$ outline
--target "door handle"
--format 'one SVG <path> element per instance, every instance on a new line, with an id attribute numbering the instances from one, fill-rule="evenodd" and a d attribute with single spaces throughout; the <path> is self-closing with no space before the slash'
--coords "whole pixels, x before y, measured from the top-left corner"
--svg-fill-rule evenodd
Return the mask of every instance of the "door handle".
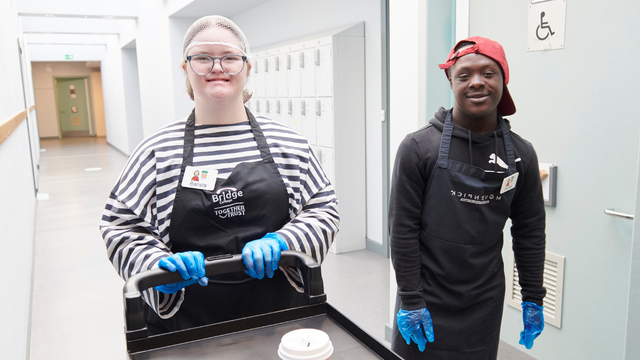
<path id="1" fill-rule="evenodd" d="M 604 213 L 608 215 L 622 218 L 632 220 L 634 220 L 634 215 L 628 214 L 623 213 L 615 211 L 614 207 L 610 209 L 606 209 L 605 208 Z"/>

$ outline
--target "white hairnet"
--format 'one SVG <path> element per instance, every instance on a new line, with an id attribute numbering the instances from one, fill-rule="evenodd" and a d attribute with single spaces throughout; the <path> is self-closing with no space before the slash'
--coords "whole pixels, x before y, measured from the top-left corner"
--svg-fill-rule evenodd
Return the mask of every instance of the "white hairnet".
<path id="1" fill-rule="evenodd" d="M 238 50 L 247 57 L 247 61 L 250 62 L 250 48 L 247 39 L 239 27 L 232 21 L 222 16 L 216 15 L 202 17 L 195 21 L 188 29 L 183 40 L 183 59 L 186 60 L 187 54 L 192 47 L 200 45 L 222 45 L 229 46 Z M 245 103 L 251 98 L 252 92 L 246 85 L 243 91 L 243 100 Z M 193 92 L 187 78 L 187 91 L 192 100 L 194 99 Z"/>
<path id="2" fill-rule="evenodd" d="M 232 21 L 222 16 L 215 15 L 203 17 L 194 22 L 187 31 L 183 40 L 183 57 L 186 58 L 188 50 L 194 46 L 206 44 L 218 44 L 232 47 L 238 50 L 245 56 L 250 57 L 250 48 L 247 40 L 240 28 Z"/>

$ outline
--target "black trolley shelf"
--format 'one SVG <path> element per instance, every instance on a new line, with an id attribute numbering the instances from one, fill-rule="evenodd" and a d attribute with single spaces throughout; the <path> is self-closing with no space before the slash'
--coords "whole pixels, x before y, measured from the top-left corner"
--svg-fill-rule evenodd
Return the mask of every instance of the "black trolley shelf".
<path id="1" fill-rule="evenodd" d="M 155 335 L 148 334 L 143 309 L 141 291 L 156 286 L 183 280 L 179 274 L 157 269 L 144 272 L 131 277 L 124 286 L 125 332 L 129 359 L 181 359 L 196 360 L 205 359 L 264 360 L 271 359 L 278 360 L 277 350 L 283 335 L 290 331 L 303 328 L 312 328 L 322 330 L 328 334 L 334 348 L 330 360 L 349 359 L 370 359 L 403 360 L 399 356 L 364 331 L 326 302 L 320 266 L 308 255 L 294 251 L 283 251 L 279 262 L 280 266 L 293 266 L 301 270 L 304 283 L 304 290 L 308 303 L 304 306 L 177 331 Z M 207 276 L 246 270 L 240 254 L 213 258 L 206 258 L 205 267 Z"/>

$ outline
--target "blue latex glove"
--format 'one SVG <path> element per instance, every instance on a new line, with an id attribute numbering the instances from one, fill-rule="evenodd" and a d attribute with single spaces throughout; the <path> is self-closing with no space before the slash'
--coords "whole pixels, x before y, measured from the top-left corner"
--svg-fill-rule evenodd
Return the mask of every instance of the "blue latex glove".
<path id="1" fill-rule="evenodd" d="M 160 259 L 158 265 L 159 267 L 173 272 L 178 271 L 185 281 L 178 282 L 154 287 L 155 289 L 161 292 L 169 294 L 174 294 L 186 286 L 198 283 L 203 286 L 207 286 L 208 282 L 208 277 L 205 276 L 204 260 L 204 256 L 201 252 L 195 251 L 191 251 L 187 252 L 182 252 Z"/>
<path id="2" fill-rule="evenodd" d="M 524 330 L 520 334 L 520 339 L 519 344 L 523 345 L 528 349 L 532 349 L 534 341 L 541 333 L 544 327 L 543 307 L 531 302 L 522 302 Z"/>
<path id="3" fill-rule="evenodd" d="M 432 342 L 434 341 L 434 336 L 432 320 L 429 312 L 426 307 L 421 309 L 408 311 L 400 309 L 397 315 L 397 323 L 399 331 L 407 343 L 409 346 L 412 339 L 417 344 L 420 351 L 423 352 L 425 349 L 427 341 Z M 426 337 L 425 339 L 424 333 L 426 333 Z"/>
<path id="4" fill-rule="evenodd" d="M 251 241 L 246 244 L 242 251 L 242 258 L 244 263 L 247 268 L 245 272 L 250 276 L 255 278 L 262 279 L 266 272 L 267 278 L 272 278 L 275 270 L 278 270 L 278 262 L 281 255 L 281 251 L 288 250 L 288 246 L 284 238 L 276 233 L 267 233 L 263 238 Z"/>

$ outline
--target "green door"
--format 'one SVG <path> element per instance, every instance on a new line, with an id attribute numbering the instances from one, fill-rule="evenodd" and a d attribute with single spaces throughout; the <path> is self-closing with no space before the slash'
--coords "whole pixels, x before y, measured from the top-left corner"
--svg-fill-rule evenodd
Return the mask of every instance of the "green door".
<path id="1" fill-rule="evenodd" d="M 75 136 L 88 136 L 92 135 L 88 112 L 88 100 L 85 84 L 85 78 L 60 78 L 56 80 L 60 129 L 62 137 Z"/>

